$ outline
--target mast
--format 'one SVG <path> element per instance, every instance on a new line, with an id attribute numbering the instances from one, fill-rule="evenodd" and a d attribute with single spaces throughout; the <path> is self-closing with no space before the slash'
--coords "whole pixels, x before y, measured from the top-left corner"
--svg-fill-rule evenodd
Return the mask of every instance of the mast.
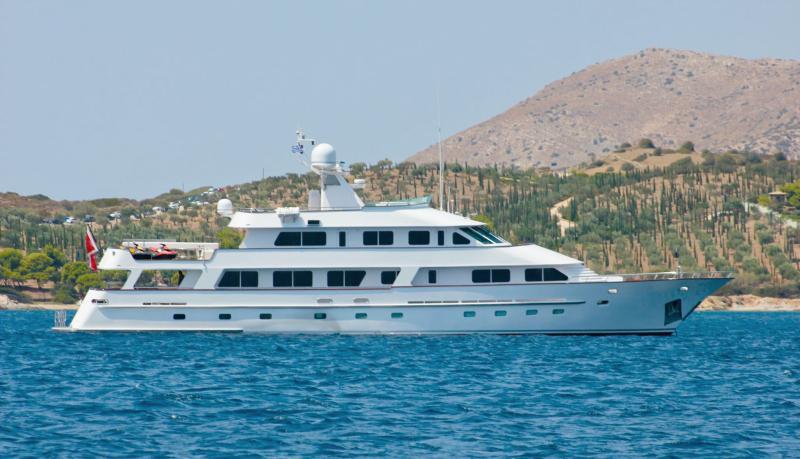
<path id="1" fill-rule="evenodd" d="M 439 173 L 439 209 L 442 210 L 444 209 L 444 193 L 443 170 L 443 156 L 441 142 L 441 116 L 440 99 L 439 88 L 437 84 L 437 125 L 438 141 Z"/>

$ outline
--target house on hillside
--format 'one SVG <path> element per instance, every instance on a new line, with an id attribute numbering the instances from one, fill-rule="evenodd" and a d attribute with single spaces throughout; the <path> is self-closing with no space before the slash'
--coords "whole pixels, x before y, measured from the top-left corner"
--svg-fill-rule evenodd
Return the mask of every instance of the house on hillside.
<path id="1" fill-rule="evenodd" d="M 788 194 L 780 190 L 768 193 L 770 199 L 772 203 L 778 205 L 782 205 L 786 203 Z"/>

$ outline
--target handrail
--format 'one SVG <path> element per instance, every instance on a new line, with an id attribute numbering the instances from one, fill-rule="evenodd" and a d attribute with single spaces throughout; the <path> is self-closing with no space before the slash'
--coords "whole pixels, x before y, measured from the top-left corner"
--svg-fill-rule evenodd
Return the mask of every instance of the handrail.
<path id="1" fill-rule="evenodd" d="M 720 271 L 694 272 L 680 272 L 674 271 L 672 272 L 660 272 L 642 273 L 597 275 L 585 276 L 578 276 L 575 280 L 584 281 L 604 281 L 610 279 L 618 279 L 624 282 L 633 282 L 657 280 L 694 279 L 728 279 L 733 278 L 734 272 Z"/>

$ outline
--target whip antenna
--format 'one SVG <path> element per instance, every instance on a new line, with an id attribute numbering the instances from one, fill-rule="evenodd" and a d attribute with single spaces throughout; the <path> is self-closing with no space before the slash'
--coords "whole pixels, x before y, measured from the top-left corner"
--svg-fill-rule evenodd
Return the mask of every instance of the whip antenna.
<path id="1" fill-rule="evenodd" d="M 437 100 L 437 119 L 438 147 L 439 169 L 439 209 L 443 211 L 444 193 L 443 170 L 443 156 L 441 142 L 441 116 L 440 97 L 439 86 L 437 83 L 437 90 L 436 94 Z"/>

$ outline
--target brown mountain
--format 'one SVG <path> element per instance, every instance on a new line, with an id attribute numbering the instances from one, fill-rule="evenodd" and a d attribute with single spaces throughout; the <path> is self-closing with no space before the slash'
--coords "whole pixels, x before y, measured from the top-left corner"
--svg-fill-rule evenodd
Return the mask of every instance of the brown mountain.
<path id="1" fill-rule="evenodd" d="M 553 83 L 503 113 L 444 140 L 443 149 L 447 161 L 458 160 L 472 165 L 503 164 L 523 167 L 538 166 L 569 167 L 602 155 L 624 142 L 634 142 L 647 136 L 658 146 L 673 148 L 688 140 L 693 141 L 698 149 L 720 150 L 725 149 L 749 150 L 760 153 L 773 153 L 780 151 L 793 158 L 800 158 L 800 61 L 773 59 L 752 60 L 670 49 L 647 49 L 636 54 L 596 64 Z M 411 161 L 422 163 L 434 162 L 438 159 L 436 145 L 432 146 L 410 157 Z"/>

